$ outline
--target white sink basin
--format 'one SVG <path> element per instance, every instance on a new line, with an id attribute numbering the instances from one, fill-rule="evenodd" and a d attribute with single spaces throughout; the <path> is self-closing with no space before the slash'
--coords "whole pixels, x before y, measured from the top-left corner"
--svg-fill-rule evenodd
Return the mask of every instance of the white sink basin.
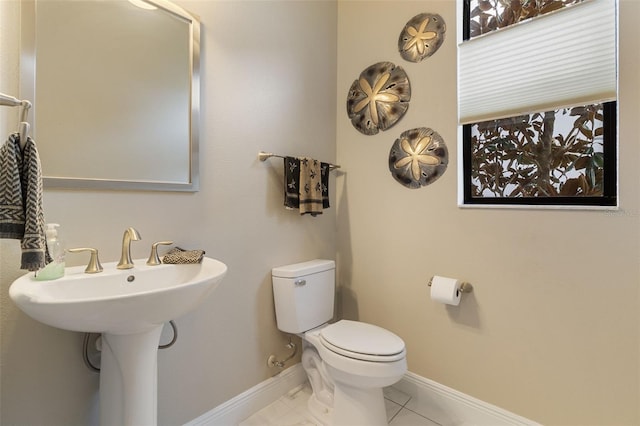
<path id="1" fill-rule="evenodd" d="M 102 345 L 100 379 L 100 424 L 104 426 L 157 425 L 157 350 L 164 323 L 192 311 L 219 284 L 228 269 L 222 262 L 205 257 L 200 264 L 146 266 L 146 259 L 135 260 L 133 269 L 118 270 L 115 262 L 103 264 L 104 271 L 96 274 L 85 274 L 83 266 L 66 268 L 64 277 L 51 281 L 36 281 L 31 272 L 13 282 L 9 290 L 10 296 L 20 309 L 33 318 L 48 325 L 72 331 L 102 333 Z"/>
<path id="2" fill-rule="evenodd" d="M 126 270 L 116 270 L 116 262 L 103 264 L 104 271 L 96 274 L 85 274 L 83 266 L 66 268 L 64 277 L 50 281 L 36 281 L 30 272 L 12 283 L 9 291 L 11 299 L 28 315 L 45 324 L 67 330 L 83 332 L 101 332 L 115 334 L 129 334 L 143 332 L 183 315 L 192 310 L 217 286 L 228 270 L 224 263 L 205 257 L 201 264 L 191 264 L 146 266 L 146 259 L 136 259 L 134 268 Z"/>

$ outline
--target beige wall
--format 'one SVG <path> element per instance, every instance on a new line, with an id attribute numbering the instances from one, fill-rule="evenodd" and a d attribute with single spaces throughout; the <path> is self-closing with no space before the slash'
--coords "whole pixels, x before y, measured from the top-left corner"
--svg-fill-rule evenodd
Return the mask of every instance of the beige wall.
<path id="1" fill-rule="evenodd" d="M 0 93 L 16 96 L 19 89 L 19 60 L 20 56 L 19 44 L 20 38 L 19 34 L 20 16 L 20 11 L 19 2 L 3 2 L 0 5 L 0 33 L 2 36 L 0 39 L 0 53 L 2 56 L 0 63 Z M 0 134 L 4 135 L 12 128 L 8 125 L 17 126 L 19 112 L 19 108 L 14 108 L 2 107 L 0 110 Z"/>
<path id="2" fill-rule="evenodd" d="M 200 151 L 201 191 L 195 194 L 138 192 L 44 191 L 46 220 L 61 223 L 69 246 L 91 246 L 99 248 L 102 262 L 118 260 L 123 230 L 130 225 L 139 229 L 144 241 L 132 243 L 133 258 L 147 258 L 151 242 L 170 238 L 184 248 L 204 248 L 207 254 L 228 264 L 229 273 L 215 293 L 195 312 L 177 320 L 180 336 L 175 346 L 159 353 L 159 424 L 174 425 L 187 422 L 278 372 L 267 367 L 268 354 L 286 355 L 286 337 L 275 328 L 270 275 L 271 267 L 319 257 L 335 257 L 335 207 L 319 217 L 302 217 L 283 208 L 282 161 L 275 159 L 263 164 L 256 159 L 259 149 L 283 154 L 306 155 L 335 162 L 335 136 L 336 2 L 248 2 L 178 1 L 180 5 L 200 16 L 202 24 L 202 103 Z M 20 274 L 18 241 L 1 240 L 1 290 L 2 297 L 1 364 L 1 425 L 75 425 L 96 423 L 95 404 L 98 383 L 97 376 L 86 369 L 81 358 L 82 335 L 44 326 L 20 313 L 7 296 L 10 283 Z M 68 259 L 72 265 L 86 261 L 82 255 L 71 255 Z M 0 64 L 6 60 L 3 44 Z M 0 90 L 13 91 L 12 87 L 2 85 Z M 0 3 L 4 15 L 6 1 Z"/>
<path id="3" fill-rule="evenodd" d="M 133 224 L 141 233 L 144 241 L 132 244 L 135 257 L 146 257 L 150 242 L 168 237 L 187 247 L 201 247 L 230 266 L 224 283 L 196 312 L 177 320 L 181 335 L 177 345 L 159 354 L 159 423 L 180 425 L 272 375 L 265 365 L 268 354 L 283 350 L 284 337 L 277 331 L 273 318 L 269 272 L 270 267 L 318 256 L 337 257 L 344 315 L 379 324 L 399 333 L 407 342 L 410 371 L 548 425 L 640 425 L 640 299 L 640 246 L 639 154 L 635 124 L 640 116 L 638 70 L 640 2 L 621 0 L 620 188 L 622 207 L 618 212 L 472 210 L 456 208 L 455 6 L 453 0 L 428 2 L 340 1 L 338 11 L 332 2 L 178 2 L 201 17 L 203 24 L 202 190 L 195 194 L 58 191 L 45 191 L 46 219 L 63 223 L 69 246 L 90 245 L 99 247 L 104 261 L 117 259 L 122 229 Z M 97 377 L 84 368 L 80 353 L 82 335 L 46 327 L 21 314 L 7 297 L 8 285 L 19 275 L 17 242 L 0 240 L 1 365 L 1 424 L 94 424 Z M 348 122 L 344 106 L 349 85 L 366 66 L 382 60 L 391 60 L 407 69 L 414 90 L 409 112 L 397 126 L 376 136 L 361 136 Z M 279 162 L 260 163 L 254 158 L 259 149 L 333 159 L 337 158 L 345 173 L 335 177 L 333 210 L 318 218 L 302 218 L 282 210 Z M 403 129 L 430 125 L 444 137 L 450 149 L 450 169 L 434 185 L 418 190 L 407 190 L 392 179 L 386 166 L 390 146 Z M 396 49 L 397 35 L 408 19 L 421 12 L 439 12 L 450 26 L 444 46 L 431 58 L 416 65 L 401 60 Z M 430 302 L 425 281 L 434 274 L 454 276 L 473 282 L 476 290 L 456 309 Z M 3 23 L 0 32 L 2 64 L 6 63 L 5 36 L 13 30 Z M 12 91 L 19 83 L 2 79 L 0 91 Z M 8 2 L 0 2 L 1 17 L 15 12 Z M 2 112 L 12 129 L 15 118 Z"/>
<path id="4" fill-rule="evenodd" d="M 344 315 L 388 327 L 406 340 L 410 371 L 542 423 L 552 425 L 640 425 L 640 300 L 640 214 L 637 122 L 640 117 L 639 44 L 640 1 L 620 1 L 620 208 L 618 212 L 461 209 L 456 206 L 457 168 L 455 4 L 454 0 L 415 2 L 339 2 L 337 136 L 338 159 L 347 174 L 339 179 L 338 234 L 338 263 Z M 413 89 L 408 113 L 396 126 L 375 136 L 363 136 L 351 126 L 345 111 L 346 93 L 363 68 L 386 59 L 406 69 Z M 446 174 L 432 185 L 413 191 L 395 182 L 386 167 L 390 147 L 402 131 L 421 126 L 431 127 L 441 134 L 449 146 L 450 162 Z M 397 51 L 398 32 L 412 16 L 424 12 L 440 13 L 448 25 L 445 44 L 430 58 L 416 65 L 402 60 Z M 431 275 L 451 276 L 470 281 L 476 289 L 455 308 L 434 303 L 429 299 L 426 284 Z"/>

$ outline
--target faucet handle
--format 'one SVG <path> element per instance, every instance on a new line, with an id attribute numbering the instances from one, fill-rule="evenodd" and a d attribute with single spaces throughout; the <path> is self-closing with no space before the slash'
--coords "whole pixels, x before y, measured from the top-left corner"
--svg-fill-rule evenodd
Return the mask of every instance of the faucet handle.
<path id="1" fill-rule="evenodd" d="M 94 248 L 82 247 L 84 248 L 71 248 L 66 250 L 71 253 L 76 253 L 85 251 L 89 251 L 91 254 L 89 262 L 84 272 L 89 274 L 102 272 L 103 268 L 99 261 L 98 254 L 98 250 Z"/>
<path id="2" fill-rule="evenodd" d="M 152 244 L 151 252 L 149 258 L 146 263 L 148 265 L 153 266 L 161 264 L 161 262 L 157 252 L 157 246 L 160 245 L 169 245 L 173 244 L 173 241 L 160 241 Z"/>

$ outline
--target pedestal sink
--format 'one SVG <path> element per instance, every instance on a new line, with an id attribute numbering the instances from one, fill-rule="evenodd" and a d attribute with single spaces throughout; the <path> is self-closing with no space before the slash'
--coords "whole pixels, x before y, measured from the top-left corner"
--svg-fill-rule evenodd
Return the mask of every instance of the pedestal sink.
<path id="1" fill-rule="evenodd" d="M 225 263 L 205 257 L 200 264 L 146 266 L 144 259 L 136 260 L 134 269 L 118 270 L 115 262 L 103 264 L 104 271 L 97 274 L 86 274 L 83 267 L 65 268 L 65 277 L 52 281 L 36 281 L 31 272 L 13 282 L 9 290 L 10 297 L 26 315 L 48 325 L 72 331 L 103 333 L 100 380 L 100 422 L 102 426 L 157 425 L 157 349 L 164 323 L 195 309 L 223 278 L 227 270 Z"/>

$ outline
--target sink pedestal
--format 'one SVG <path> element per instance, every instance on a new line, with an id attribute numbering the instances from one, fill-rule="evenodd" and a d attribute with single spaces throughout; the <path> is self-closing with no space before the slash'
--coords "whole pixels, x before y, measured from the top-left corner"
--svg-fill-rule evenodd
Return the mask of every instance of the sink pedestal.
<path id="1" fill-rule="evenodd" d="M 152 426 L 157 424 L 157 352 L 163 325 L 161 324 L 153 329 L 133 334 L 120 334 L 102 333 L 101 369 L 100 376 L 100 426 L 136 426 L 141 425 Z"/>

